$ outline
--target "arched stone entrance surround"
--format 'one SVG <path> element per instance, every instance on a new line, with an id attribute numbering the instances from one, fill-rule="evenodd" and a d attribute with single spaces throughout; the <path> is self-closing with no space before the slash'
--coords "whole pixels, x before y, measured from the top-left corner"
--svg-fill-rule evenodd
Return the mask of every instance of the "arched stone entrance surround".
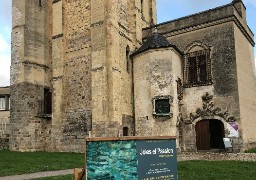
<path id="1" fill-rule="evenodd" d="M 182 141 L 184 142 L 180 142 L 181 150 L 184 151 L 189 151 L 206 150 L 215 149 L 217 148 L 216 145 L 211 148 L 210 144 L 209 143 L 209 148 L 205 149 L 198 149 L 197 144 L 197 136 L 196 125 L 201 122 L 206 121 L 210 122 L 213 121 L 219 121 L 223 126 L 223 136 L 226 137 L 228 136 L 227 121 L 225 121 L 225 119 L 219 116 L 214 116 L 210 117 L 205 117 L 204 118 L 200 117 L 196 119 L 192 122 L 190 123 L 186 122 L 183 127 L 183 136 Z M 210 133 L 209 131 L 208 133 Z"/>
<path id="2" fill-rule="evenodd" d="M 221 121 L 224 127 L 224 136 L 228 138 L 228 134 L 227 123 L 236 121 L 236 119 L 233 115 L 232 117 L 226 108 L 226 110 L 222 110 L 221 108 L 215 106 L 213 102 L 213 96 L 208 93 L 206 93 L 206 94 L 202 96 L 203 106 L 202 108 L 197 108 L 196 112 L 190 113 L 188 117 L 187 118 L 183 118 L 181 117 L 178 121 L 177 126 L 179 129 L 179 135 L 180 147 L 182 151 L 197 151 L 197 147 L 196 140 L 197 136 L 196 131 L 196 124 L 201 121 L 206 120 L 214 120 Z M 242 141 L 241 137 L 237 137 L 239 138 L 233 138 L 235 146 L 234 148 L 238 151 L 241 149 L 242 145 Z"/>
<path id="3" fill-rule="evenodd" d="M 217 119 L 217 117 L 216 117 L 208 119 L 208 118 L 203 119 L 201 118 L 198 120 L 193 122 L 195 129 L 196 149 L 199 150 L 205 150 L 218 149 L 223 146 L 223 143 L 222 138 L 227 137 L 228 133 L 226 122 L 222 120 Z"/>

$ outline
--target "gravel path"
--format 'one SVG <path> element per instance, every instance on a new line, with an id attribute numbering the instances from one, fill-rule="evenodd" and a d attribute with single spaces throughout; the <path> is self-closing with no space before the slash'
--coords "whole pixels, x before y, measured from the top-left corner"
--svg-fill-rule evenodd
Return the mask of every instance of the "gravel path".
<path id="1" fill-rule="evenodd" d="M 17 175 L 10 176 L 0 177 L 0 180 L 24 180 L 40 178 L 55 176 L 67 175 L 72 174 L 74 173 L 74 169 L 70 169 L 66 170 L 50 171 L 34 173 L 29 174 Z"/>

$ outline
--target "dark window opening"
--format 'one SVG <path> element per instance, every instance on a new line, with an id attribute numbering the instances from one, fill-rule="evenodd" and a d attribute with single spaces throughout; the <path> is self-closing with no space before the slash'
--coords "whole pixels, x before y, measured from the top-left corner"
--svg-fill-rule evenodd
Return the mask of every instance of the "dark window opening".
<path id="1" fill-rule="evenodd" d="M 198 71 L 199 75 L 199 82 L 201 82 L 205 83 L 207 80 L 207 70 L 206 59 L 206 55 L 200 55 L 202 56 L 198 56 L 198 65 L 199 63 L 198 67 L 199 73 Z"/>
<path id="2" fill-rule="evenodd" d="M 43 110 L 44 114 L 52 114 L 52 94 L 49 89 L 44 89 L 44 112 Z"/>
<path id="3" fill-rule="evenodd" d="M 123 136 L 128 136 L 129 128 L 127 127 L 123 127 Z"/>
<path id="4" fill-rule="evenodd" d="M 188 59 L 189 63 L 189 77 L 188 82 L 191 84 L 197 83 L 198 81 L 197 66 L 197 61 L 196 57 L 192 57 Z"/>
<path id="5" fill-rule="evenodd" d="M 127 46 L 126 51 L 126 69 L 129 74 L 129 68 L 130 54 L 130 50 L 129 46 Z"/>
<path id="6" fill-rule="evenodd" d="M 143 4 L 144 6 L 143 0 L 141 0 L 141 13 L 143 17 Z"/>
<path id="7" fill-rule="evenodd" d="M 42 0 L 39 0 L 39 7 L 42 7 Z"/>
<path id="8" fill-rule="evenodd" d="M 155 113 L 158 115 L 169 115 L 170 111 L 170 104 L 169 99 L 157 99 L 159 100 L 155 100 Z"/>
<path id="9" fill-rule="evenodd" d="M 185 69 L 184 73 L 186 76 L 184 77 L 185 87 L 195 86 L 212 84 L 211 77 L 211 69 L 210 54 L 210 50 L 199 50 L 201 51 L 192 52 L 186 55 L 185 60 Z"/>

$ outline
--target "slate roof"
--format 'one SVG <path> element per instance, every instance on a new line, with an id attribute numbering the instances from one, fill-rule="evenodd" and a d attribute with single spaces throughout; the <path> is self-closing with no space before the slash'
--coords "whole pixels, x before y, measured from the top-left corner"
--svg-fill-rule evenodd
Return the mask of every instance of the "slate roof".
<path id="1" fill-rule="evenodd" d="M 232 3 L 242 2 L 242 0 L 233 0 Z"/>
<path id="2" fill-rule="evenodd" d="M 141 47 L 134 52 L 131 56 L 134 56 L 151 49 L 156 49 L 163 48 L 172 47 L 181 54 L 183 53 L 176 47 L 177 46 L 171 44 L 166 38 L 157 32 L 154 32 L 152 36 L 151 36 L 143 43 Z"/>

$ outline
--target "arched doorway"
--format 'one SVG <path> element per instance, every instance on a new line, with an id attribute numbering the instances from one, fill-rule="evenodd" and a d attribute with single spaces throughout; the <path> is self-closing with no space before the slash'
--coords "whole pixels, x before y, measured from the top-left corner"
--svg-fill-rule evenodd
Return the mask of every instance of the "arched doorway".
<path id="1" fill-rule="evenodd" d="M 196 129 L 196 142 L 197 150 L 202 150 L 219 149 L 221 145 L 222 147 L 223 142 L 222 138 L 225 136 L 224 127 L 224 125 L 222 121 L 214 119 L 209 119 L 205 120 L 202 120 L 197 123 L 196 126 L 195 131 Z"/>

